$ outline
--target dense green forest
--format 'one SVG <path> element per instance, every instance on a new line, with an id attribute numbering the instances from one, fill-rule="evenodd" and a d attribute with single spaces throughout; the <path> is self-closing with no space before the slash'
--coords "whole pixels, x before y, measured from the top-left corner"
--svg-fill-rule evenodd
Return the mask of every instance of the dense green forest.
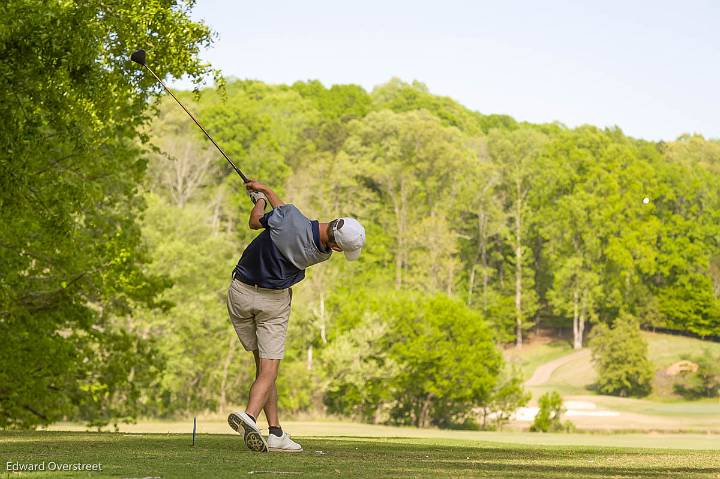
<path id="1" fill-rule="evenodd" d="M 280 86 L 238 79 L 219 83 L 222 88 L 180 93 L 181 99 L 248 175 L 267 183 L 311 218 L 327 221 L 339 216 L 355 216 L 366 226 L 367 244 L 359 263 L 336 258 L 313 268 L 295 291 L 286 359 L 280 373 L 281 408 L 286 412 L 319 411 L 377 422 L 445 426 L 475 420 L 479 415 L 527 400 L 516 371 L 502 361 L 501 346 L 521 344 L 534 327 L 571 330 L 576 349 L 584 347 L 590 326 L 630 316 L 646 328 L 661 327 L 704 337 L 720 335 L 720 142 L 689 134 L 671 142 L 650 142 L 627 137 L 620 129 L 524 123 L 504 115 L 483 114 L 431 93 L 422 83 L 394 79 L 369 91 L 355 85 L 326 86 L 315 80 Z M 225 296 L 235 262 L 255 233 L 247 225 L 250 203 L 240 180 L 174 102 L 160 97 L 158 88 L 126 59 L 134 47 L 147 46 L 161 75 L 200 77 L 211 70 L 197 60 L 198 47 L 212 40 L 206 26 L 189 21 L 186 8 L 151 1 L 140 13 L 131 0 L 112 2 L 116 9 L 94 1 L 70 8 L 59 3 L 39 14 L 32 2 L 12 0 L 0 7 L 4 128 L 0 132 L 0 212 L 2 216 L 0 298 L 0 426 L 24 427 L 70 417 L 98 424 L 141 416 L 169 416 L 201 411 L 223 411 L 242 402 L 254 369 L 227 319 Z"/>
<path id="2" fill-rule="evenodd" d="M 503 369 L 491 352 L 482 352 L 484 333 L 472 331 L 470 323 L 488 324 L 493 343 L 522 345 L 523 336 L 536 327 L 572 330 L 576 349 L 585 346 L 588 327 L 595 323 L 611 324 L 621 315 L 633 316 L 646 328 L 661 327 L 706 336 L 720 334 L 720 143 L 689 135 L 667 144 L 630 139 L 618 129 L 523 124 L 508 117 L 475 113 L 450 99 L 432 95 L 422 84 L 392 80 L 368 93 L 356 85 L 324 86 L 316 81 L 274 86 L 254 81 L 231 81 L 220 94 L 214 90 L 182 95 L 245 170 L 273 186 L 310 216 L 325 221 L 341 215 L 356 215 L 368 228 L 368 244 L 358 265 L 335 260 L 312 269 L 297 291 L 291 324 L 291 351 L 281 378 L 285 409 L 319 408 L 366 419 L 427 424 L 426 412 L 437 425 L 460 418 L 470 405 L 487 406 Z M 160 298 L 175 305 L 171 310 L 133 315 L 134 328 L 158 339 L 169 364 L 164 388 L 174 399 L 164 406 L 220 407 L 238 400 L 251 371 L 226 321 L 223 299 L 236 258 L 255 233 L 247 228 L 248 201 L 241 182 L 172 101 L 163 100 L 148 135 L 159 150 L 151 158 L 145 194 L 148 206 L 141 228 L 149 244 L 149 273 L 174 281 Z M 444 397 L 457 380 L 467 398 Z M 449 381 L 443 376 L 458 359 L 464 365 Z M 457 408 L 452 418 L 423 411 L 435 407 L 448 411 Z M 191 361 L 183 345 L 199 346 Z M 204 346 L 197 345 L 198 328 L 202 328 Z M 475 392 L 468 391 L 472 380 L 481 384 Z M 423 325 L 408 328 L 419 317 Z"/>

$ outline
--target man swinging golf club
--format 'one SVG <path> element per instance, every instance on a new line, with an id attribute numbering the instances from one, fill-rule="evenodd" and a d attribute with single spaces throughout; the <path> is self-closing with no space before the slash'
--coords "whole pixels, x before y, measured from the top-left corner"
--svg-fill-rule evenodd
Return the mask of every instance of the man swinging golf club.
<path id="1" fill-rule="evenodd" d="M 237 432 L 243 434 L 245 444 L 251 450 L 261 452 L 271 451 L 300 452 L 303 448 L 290 438 L 281 428 L 278 415 L 278 395 L 275 383 L 278 374 L 279 364 L 284 355 L 284 348 L 291 306 L 292 286 L 304 278 L 306 268 L 330 258 L 332 251 L 342 251 L 348 260 L 357 260 L 365 241 L 365 231 L 361 224 L 353 218 L 340 218 L 327 223 L 309 220 L 293 204 L 284 204 L 270 188 L 256 181 L 250 180 L 245 185 L 254 203 L 249 220 L 250 229 L 265 229 L 246 248 L 233 272 L 233 279 L 228 292 L 227 305 L 230 319 L 245 350 L 253 353 L 256 366 L 256 377 L 249 391 L 249 401 L 245 411 L 231 413 L 228 418 L 229 425 Z M 261 434 L 255 421 L 263 410 L 269 425 L 269 435 L 267 441 Z M 267 213 L 263 213 L 268 202 L 273 208 Z"/>
<path id="2" fill-rule="evenodd" d="M 250 398 L 245 412 L 231 413 L 228 418 L 229 426 L 244 435 L 245 444 L 254 451 L 302 451 L 301 446 L 293 441 L 282 430 L 279 423 L 275 382 L 280 361 L 283 357 L 291 303 L 291 286 L 303 279 L 305 268 L 328 259 L 333 251 L 343 251 L 348 261 L 357 259 L 365 241 L 364 228 L 353 218 L 341 218 L 324 224 L 309 220 L 294 205 L 285 205 L 272 190 L 258 182 L 249 180 L 191 113 L 147 64 L 145 51 L 141 49 L 132 53 L 131 60 L 145 68 L 162 86 L 197 125 L 242 179 L 254 203 L 249 222 L 251 229 L 266 229 L 254 239 L 243 253 L 234 271 L 227 302 L 230 319 L 243 346 L 255 356 L 256 378 L 250 389 Z M 267 442 L 261 435 L 255 420 L 263 409 L 271 430 Z M 268 203 L 273 208 L 268 214 L 263 214 Z"/>

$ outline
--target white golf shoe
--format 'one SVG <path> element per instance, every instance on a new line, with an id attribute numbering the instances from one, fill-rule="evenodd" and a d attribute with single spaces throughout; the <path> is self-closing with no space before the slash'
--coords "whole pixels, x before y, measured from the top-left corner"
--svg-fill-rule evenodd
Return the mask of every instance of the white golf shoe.
<path id="1" fill-rule="evenodd" d="M 241 434 L 243 434 L 245 445 L 250 449 L 257 452 L 268 452 L 268 445 L 267 443 L 261 434 L 257 425 L 249 415 L 244 412 L 233 412 L 228 417 L 228 423 L 232 429 Z"/>
<path id="2" fill-rule="evenodd" d="M 295 442 L 290 437 L 287 433 L 283 433 L 283 435 L 279 437 L 273 434 L 269 434 L 267 442 L 270 451 L 277 452 L 303 452 L 302 446 Z"/>

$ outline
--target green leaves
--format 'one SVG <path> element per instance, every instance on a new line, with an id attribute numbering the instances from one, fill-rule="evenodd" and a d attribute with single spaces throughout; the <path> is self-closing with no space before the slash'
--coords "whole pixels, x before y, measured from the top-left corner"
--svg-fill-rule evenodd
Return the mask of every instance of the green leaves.
<path id="1" fill-rule="evenodd" d="M 210 42 L 208 27 L 190 22 L 185 4 L 120 0 L 108 2 L 9 1 L 0 4 L 0 52 L 5 60 L 0 67 L 0 111 L 6 122 L 0 134 L 0 221 L 3 225 L 0 240 L 0 263 L 4 272 L 0 281 L 0 310 L 6 339 L 0 347 L 0 361 L 15 374 L 3 378 L 5 393 L 0 395 L 0 426 L 26 427 L 74 414 L 81 403 L 86 418 L 118 398 L 112 393 L 128 386 L 127 379 L 117 374 L 99 377 L 80 390 L 80 377 L 93 377 L 100 366 L 87 357 L 106 350 L 109 360 L 128 351 L 133 341 L 116 341 L 111 315 L 127 315 L 135 304 L 153 305 L 155 297 L 164 281 L 141 270 L 144 259 L 136 219 L 143 207 L 137 192 L 146 168 L 137 141 L 140 127 L 147 121 L 147 102 L 157 91 L 155 83 L 129 62 L 128 55 L 140 44 L 146 48 L 154 68 L 160 76 L 189 74 L 197 79 L 210 70 L 196 59 L 197 48 Z M 84 391 L 107 391 L 102 400 L 84 402 Z M 42 352 L 32 344 L 44 345 Z"/>
<path id="2" fill-rule="evenodd" d="M 530 428 L 530 432 L 556 432 L 563 431 L 570 432 L 574 429 L 574 425 L 569 421 L 562 422 L 561 417 L 566 411 L 560 394 L 556 391 L 552 391 L 542 395 L 539 399 L 539 410 L 534 419 L 533 423 Z"/>
<path id="3" fill-rule="evenodd" d="M 450 425 L 468 419 L 469 390 L 486 406 L 510 410 L 514 401 L 525 400 L 517 379 L 505 378 L 488 394 L 492 367 L 477 373 L 477 383 L 438 353 L 441 343 L 461 365 L 460 354 L 472 355 L 453 340 L 471 341 L 451 327 L 445 313 L 428 305 L 432 297 L 468 305 L 452 313 L 467 317 L 468 329 L 488 321 L 496 343 L 510 343 L 535 326 L 575 328 L 575 346 L 581 348 L 589 328 L 614 321 L 624 309 L 644 323 L 705 333 L 717 330 L 716 258 L 717 186 L 704 169 L 714 167 L 714 147 L 695 137 L 664 146 L 628 138 L 617 129 L 518 124 L 511 119 L 472 112 L 448 98 L 435 97 L 422 85 L 392 81 L 369 94 L 353 84 L 327 87 L 316 81 L 274 86 L 255 81 L 229 81 L 224 97 L 208 89 L 199 97 L 183 97 L 217 139 L 250 175 L 265 180 L 311 217 L 325 221 L 345 215 L 358 217 L 366 227 L 368 243 L 359 262 L 347 263 L 338 258 L 310 269 L 306 280 L 295 291 L 285 367 L 292 372 L 284 387 L 297 392 L 283 403 L 294 410 L 322 403 L 332 411 L 367 420 Z M 169 399 L 161 410 L 180 412 L 192 407 L 222 408 L 214 391 L 226 389 L 225 402 L 238 397 L 233 387 L 250 377 L 227 340 L 234 339 L 225 321 L 218 277 L 225 276 L 253 234 L 244 227 L 249 203 L 240 183 L 175 104 L 159 102 L 160 120 L 154 123 L 149 135 L 162 151 L 152 157 L 147 185 L 150 206 L 144 232 L 156 261 L 149 271 L 173 277 L 174 287 L 161 297 L 176 304 L 172 312 L 144 314 L 139 324 L 180 324 L 177 332 L 168 327 L 158 344 L 167 360 L 163 395 Z M 192 336 L 198 328 L 208 332 L 201 340 Z"/>
<path id="4" fill-rule="evenodd" d="M 625 397 L 632 396 L 641 397 L 650 394 L 654 372 L 651 362 L 647 358 L 647 343 L 641 335 L 637 320 L 630 315 L 624 314 L 614 322 L 612 329 L 603 324 L 598 325 L 594 330 L 590 344 L 593 356 L 593 361 L 598 373 L 597 389 L 599 393 Z"/>
<path id="5" fill-rule="evenodd" d="M 399 114 L 388 110 L 370 113 L 364 120 L 350 124 L 350 134 L 339 157 L 355 165 L 354 174 L 369 190 L 373 203 L 372 218 L 395 238 L 392 252 L 395 266 L 395 288 L 407 285 L 421 289 L 453 291 L 456 247 L 455 234 L 449 226 L 448 218 L 459 204 L 454 192 L 458 192 L 457 183 L 465 166 L 470 164 L 473 153 L 467 146 L 458 130 L 442 126 L 438 119 L 423 110 Z"/>
<path id="6" fill-rule="evenodd" d="M 441 294 L 425 297 L 404 292 L 390 294 L 366 289 L 365 294 L 372 295 L 378 303 L 355 303 L 351 297 L 344 297 L 337 315 L 352 313 L 360 316 L 360 323 L 343 333 L 325 350 L 324 357 L 329 366 L 326 402 L 332 411 L 355 415 L 372 422 L 387 421 L 424 427 L 431 424 L 443 426 L 460 423 L 473 416 L 471 408 L 488 404 L 503 363 L 501 355 L 495 346 L 491 332 L 482 317 L 459 302 Z M 388 417 L 381 412 L 389 409 Z"/>
<path id="7" fill-rule="evenodd" d="M 26 427 L 68 416 L 98 424 L 143 413 L 172 414 L 195 408 L 215 409 L 243 399 L 238 387 L 252 377 L 252 366 L 237 361 L 238 348 L 224 315 L 223 294 L 233 262 L 252 235 L 244 226 L 248 202 L 241 182 L 173 102 L 156 99 L 161 87 L 127 56 L 138 47 L 148 51 L 148 63 L 161 77 L 189 75 L 197 82 L 212 72 L 225 92 L 179 93 L 242 169 L 272 186 L 309 215 L 322 221 L 352 214 L 365 224 L 369 242 L 359 263 L 334 262 L 309 273 L 305 291 L 299 290 L 288 358 L 288 387 L 299 392 L 282 404 L 295 410 L 324 401 L 331 409 L 372 420 L 447 425 L 468 419 L 468 407 L 524 400 L 516 380 L 497 385 L 501 361 L 492 343 L 519 340 L 526 329 L 543 321 L 561 326 L 573 321 L 577 347 L 582 347 L 585 323 L 611 323 L 625 310 L 642 321 L 708 336 L 720 332 L 720 203 L 718 142 L 691 135 L 663 145 L 631 139 L 617 129 L 520 124 L 508 116 L 475 113 L 449 98 L 435 96 L 421 83 L 394 79 L 369 93 L 356 85 L 325 86 L 316 81 L 271 86 L 257 81 L 225 82 L 196 56 L 214 38 L 206 25 L 188 19 L 192 2 L 118 0 L 77 2 L 9 0 L 0 4 L 0 113 L 5 122 L 0 133 L 0 331 L 6 339 L 0 346 L 0 426 Z M 312 347 L 317 355 L 313 370 L 304 365 Z M 356 309 L 338 307 L 341 301 L 352 302 Z M 162 119 L 145 128 L 156 112 Z M 496 329 L 491 338 L 486 321 Z"/>

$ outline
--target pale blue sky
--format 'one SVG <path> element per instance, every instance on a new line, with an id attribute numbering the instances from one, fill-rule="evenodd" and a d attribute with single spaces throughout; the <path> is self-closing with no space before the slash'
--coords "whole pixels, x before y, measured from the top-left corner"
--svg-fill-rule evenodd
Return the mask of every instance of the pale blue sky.
<path id="1" fill-rule="evenodd" d="M 469 108 L 485 113 L 501 113 L 532 122 L 559 121 L 570 126 L 588 123 L 603 126 L 618 125 L 629 135 L 654 140 L 669 140 L 689 131 L 720 139 L 720 1 L 494 1 L 374 1 L 355 2 L 303 0 L 289 1 L 260 1 L 198 0 L 192 17 L 203 20 L 219 34 L 214 46 L 201 55 L 228 76 L 257 79 L 272 83 L 291 83 L 298 80 L 319 79 L 325 84 L 356 83 L 369 90 L 395 76 L 407 81 L 418 80 L 428 85 L 431 92 L 452 97 Z"/>

